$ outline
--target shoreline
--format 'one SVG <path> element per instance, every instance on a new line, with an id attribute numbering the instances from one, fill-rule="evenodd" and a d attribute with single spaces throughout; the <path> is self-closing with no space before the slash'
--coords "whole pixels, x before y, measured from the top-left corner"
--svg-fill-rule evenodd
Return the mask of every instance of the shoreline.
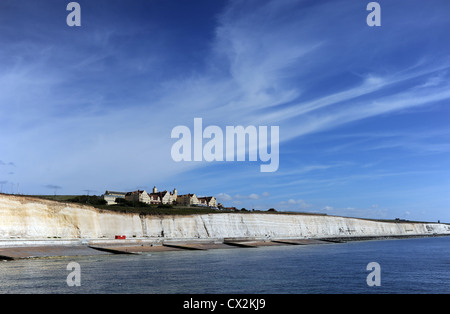
<path id="1" fill-rule="evenodd" d="M 25 240 L 20 239 L 12 240 L 0 239 L 0 260 L 7 261 L 30 259 L 57 258 L 90 256 L 103 255 L 134 254 L 140 254 L 154 252 L 225 249 L 254 248 L 272 246 L 313 245 L 317 245 L 336 244 L 359 241 L 393 240 L 415 238 L 429 238 L 450 236 L 449 234 L 436 234 L 428 235 L 418 234 L 416 235 L 363 236 L 345 237 L 309 238 L 290 238 L 278 239 L 256 238 L 251 237 L 245 238 L 199 239 L 112 239 L 54 239 L 50 240 L 38 239 L 33 240 L 29 239 Z"/>
<path id="2" fill-rule="evenodd" d="M 172 215 L 151 216 L 132 213 L 121 214 L 103 211 L 87 205 L 65 204 L 58 202 L 21 196 L 14 197 L 0 194 L 0 259 L 7 260 L 64 256 L 82 256 L 104 254 L 137 254 L 160 251 L 225 249 L 234 248 L 255 248 L 263 246 L 292 245 L 305 245 L 388 239 L 450 235 L 450 224 L 409 222 L 397 220 L 388 222 L 338 216 L 255 213 L 231 213 L 197 214 L 176 216 Z"/>

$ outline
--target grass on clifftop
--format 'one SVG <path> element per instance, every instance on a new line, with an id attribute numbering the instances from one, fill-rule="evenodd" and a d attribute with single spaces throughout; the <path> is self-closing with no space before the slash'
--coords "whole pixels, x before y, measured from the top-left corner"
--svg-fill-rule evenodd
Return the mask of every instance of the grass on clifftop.
<path id="1" fill-rule="evenodd" d="M 114 205 L 106 205 L 106 203 L 101 196 L 73 195 L 36 195 L 32 197 L 68 203 L 67 202 L 86 205 L 89 205 L 101 210 L 125 213 L 135 213 L 143 215 L 187 215 L 198 214 L 221 213 L 230 213 L 236 211 L 226 210 L 217 210 L 206 207 L 171 205 L 166 204 L 156 205 L 151 205 L 140 202 L 132 202 L 121 199 L 117 200 L 121 203 Z M 245 209 L 242 209 L 237 212 L 251 212 Z"/>
<path id="2" fill-rule="evenodd" d="M 122 199 L 118 199 L 119 204 L 113 205 L 106 205 L 106 201 L 101 196 L 91 195 L 92 196 L 84 195 L 34 195 L 33 197 L 67 203 L 73 203 L 92 206 L 100 210 L 124 213 L 133 213 L 143 215 L 187 215 L 200 214 L 223 213 L 270 213 L 308 215 L 325 215 L 327 214 L 296 212 L 278 212 L 272 208 L 265 211 L 255 210 L 248 210 L 244 208 L 223 210 L 213 209 L 207 207 L 193 206 L 189 207 L 187 206 L 163 204 L 159 205 L 151 205 L 139 202 L 132 202 Z"/>
<path id="3" fill-rule="evenodd" d="M 91 195 L 93 196 L 83 195 L 28 195 L 26 196 L 67 203 L 72 203 L 92 206 L 102 211 L 109 211 L 123 213 L 133 213 L 143 215 L 188 215 L 201 214 L 224 213 L 246 213 L 250 214 L 255 213 L 264 214 L 278 214 L 301 215 L 326 216 L 328 215 L 324 213 L 305 212 L 277 211 L 273 208 L 264 211 L 256 210 L 248 210 L 244 208 L 231 210 L 217 210 L 205 207 L 200 207 L 192 206 L 190 207 L 178 205 L 151 205 L 139 202 L 134 203 L 123 200 L 121 200 L 121 204 L 113 205 L 106 205 L 106 203 L 101 196 Z M 362 219 L 371 221 L 397 223 L 430 223 L 430 221 L 413 221 L 402 219 L 375 219 L 355 217 L 344 217 L 347 218 L 351 218 Z"/>

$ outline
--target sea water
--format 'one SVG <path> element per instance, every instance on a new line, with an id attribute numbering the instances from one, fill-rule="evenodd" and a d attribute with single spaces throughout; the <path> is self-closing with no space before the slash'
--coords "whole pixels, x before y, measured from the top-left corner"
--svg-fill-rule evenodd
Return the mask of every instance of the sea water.
<path id="1" fill-rule="evenodd" d="M 321 293 L 450 293 L 450 237 L 384 240 L 312 245 L 296 245 L 269 247 L 221 249 L 202 251 L 177 251 L 135 255 L 113 255 L 21 260 L 0 262 L 0 293 L 81 293 L 85 294 L 106 293 L 171 294 L 175 293 L 202 294 L 286 294 Z M 368 285 L 368 279 L 374 276 L 372 269 L 368 270 L 367 265 L 373 262 L 378 263 L 379 267 L 379 285 Z M 78 273 L 79 285 L 68 285 L 73 269 L 66 268 L 72 261 L 79 265 Z"/>

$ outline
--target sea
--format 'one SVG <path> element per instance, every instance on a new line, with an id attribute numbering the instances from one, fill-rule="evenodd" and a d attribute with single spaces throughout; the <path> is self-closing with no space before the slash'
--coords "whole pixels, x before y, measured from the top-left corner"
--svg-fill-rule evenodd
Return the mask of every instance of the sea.
<path id="1" fill-rule="evenodd" d="M 5 294 L 256 294 L 441 294 L 450 294 L 450 237 L 434 237 L 387 240 L 379 240 L 309 245 L 295 245 L 248 248 L 218 249 L 202 251 L 175 251 L 136 255 L 108 255 L 0 261 L 0 293 Z"/>

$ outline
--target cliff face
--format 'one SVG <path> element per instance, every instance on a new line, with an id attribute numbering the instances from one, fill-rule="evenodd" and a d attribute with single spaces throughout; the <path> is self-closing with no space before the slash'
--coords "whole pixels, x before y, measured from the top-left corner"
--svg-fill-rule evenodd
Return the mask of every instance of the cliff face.
<path id="1" fill-rule="evenodd" d="M 204 239 L 213 238 L 218 239 L 231 237 L 314 238 L 323 237 L 421 235 L 444 234 L 450 235 L 450 225 L 433 223 L 399 223 L 379 222 L 360 219 L 314 215 L 264 214 L 247 214 L 231 213 L 183 216 L 151 216 L 141 217 L 136 214 L 123 214 L 107 212 L 102 212 L 92 207 L 72 204 L 67 204 L 21 196 L 0 195 L 0 239 L 9 239 L 16 238 L 27 239 L 60 238 L 64 239 L 103 238 L 112 238 L 116 235 L 126 235 L 128 239 L 132 237 L 171 238 L 199 238 Z"/>
<path id="2" fill-rule="evenodd" d="M 85 206 L 68 203 L 67 204 L 33 198 L 16 196 L 0 195 L 0 239 L 17 238 L 89 238 L 114 237 L 115 234 L 123 234 L 140 236 L 142 232 L 141 220 L 138 215 L 117 214 L 107 212 L 103 213 L 90 206 Z"/>

